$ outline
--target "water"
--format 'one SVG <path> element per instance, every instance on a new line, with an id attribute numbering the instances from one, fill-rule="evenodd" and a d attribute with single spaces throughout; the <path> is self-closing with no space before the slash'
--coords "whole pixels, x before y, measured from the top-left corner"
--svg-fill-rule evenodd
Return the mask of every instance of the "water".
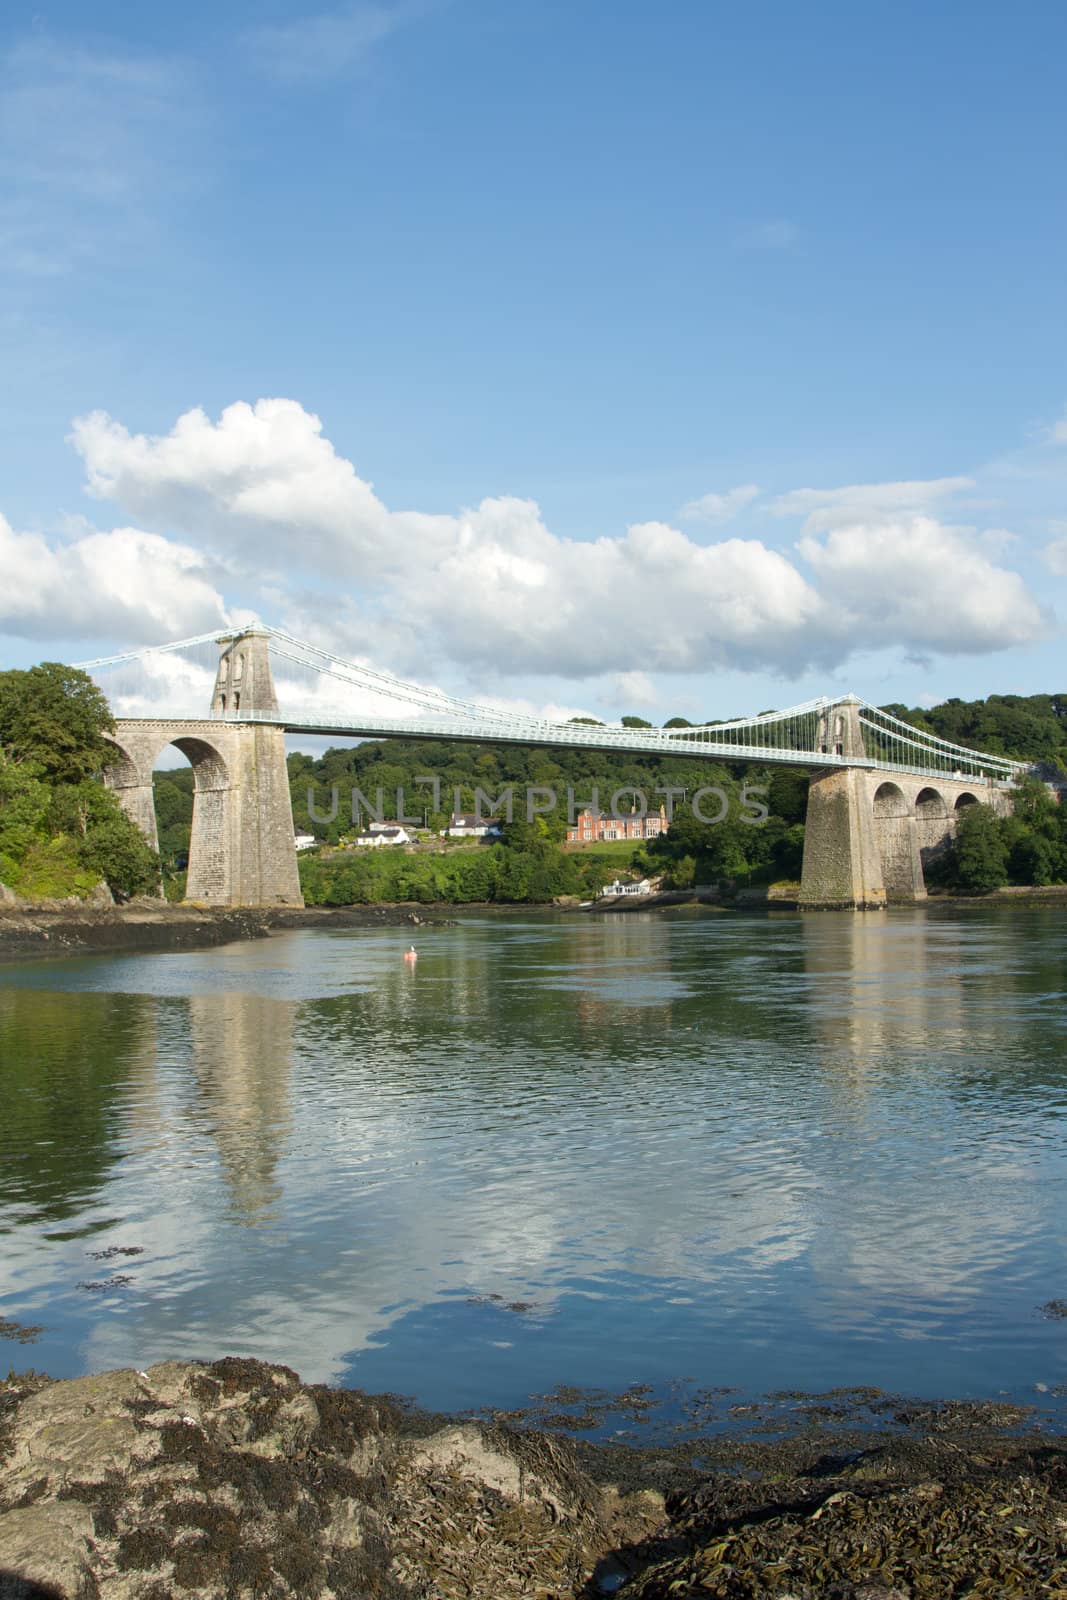
<path id="1" fill-rule="evenodd" d="M 300 931 L 209 952 L 90 957 L 0 969 L 0 1315 L 46 1328 L 35 1346 L 0 1345 L 0 1355 L 61 1375 L 175 1357 L 246 1353 L 292 1364 L 306 1378 L 398 1391 L 436 1408 L 516 1404 L 555 1385 L 725 1385 L 745 1393 L 865 1384 L 910 1394 L 1030 1398 L 1067 1382 L 1067 1323 L 1041 1316 L 1042 1304 L 1067 1297 L 1064 1186 L 1067 1175 L 1067 920 L 1052 907 L 860 916 L 468 916 L 457 926 L 419 931 L 416 969 L 401 960 L 411 930 Z"/>

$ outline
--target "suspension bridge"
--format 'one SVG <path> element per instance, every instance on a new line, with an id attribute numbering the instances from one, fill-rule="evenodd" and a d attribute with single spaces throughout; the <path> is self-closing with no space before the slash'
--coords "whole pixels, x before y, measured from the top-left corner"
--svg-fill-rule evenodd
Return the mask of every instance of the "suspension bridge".
<path id="1" fill-rule="evenodd" d="M 444 693 L 340 657 L 277 629 L 259 625 L 231 634 L 213 633 L 80 663 L 107 694 L 116 718 L 116 756 L 106 779 L 154 847 L 157 837 L 151 772 L 164 748 L 173 744 L 194 767 L 194 814 L 188 882 L 189 900 L 216 905 L 300 905 L 285 750 L 286 734 L 505 743 L 804 768 L 811 771 L 801 904 L 866 909 L 924 895 L 923 863 L 951 841 L 960 809 L 975 802 L 1010 811 L 1010 790 L 1027 765 L 937 738 L 853 695 L 818 698 L 784 710 L 697 726 L 632 728 L 545 718 Z"/>

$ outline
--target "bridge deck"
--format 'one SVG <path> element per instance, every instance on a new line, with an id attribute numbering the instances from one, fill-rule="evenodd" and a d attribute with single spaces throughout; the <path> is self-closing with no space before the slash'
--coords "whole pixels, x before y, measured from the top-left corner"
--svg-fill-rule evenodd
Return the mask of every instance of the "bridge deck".
<path id="1" fill-rule="evenodd" d="M 956 769 L 913 762 L 903 762 L 770 745 L 714 742 L 714 730 L 621 729 L 584 724 L 565 724 L 537 721 L 484 724 L 476 721 L 384 718 L 339 719 L 293 718 L 258 712 L 215 714 L 198 719 L 156 718 L 121 718 L 122 724 L 189 729 L 258 724 L 283 728 L 286 733 L 350 739 L 397 738 L 426 742 L 448 741 L 582 749 L 604 753 L 697 758 L 711 762 L 826 770 L 851 768 L 885 770 L 920 777 L 963 780 L 1010 788 L 1012 778 L 985 774 L 979 753 Z"/>

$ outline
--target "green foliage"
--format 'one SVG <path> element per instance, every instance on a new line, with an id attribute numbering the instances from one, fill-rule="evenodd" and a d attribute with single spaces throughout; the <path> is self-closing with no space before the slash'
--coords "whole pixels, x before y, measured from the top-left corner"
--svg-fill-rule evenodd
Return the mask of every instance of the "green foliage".
<path id="1" fill-rule="evenodd" d="M 919 710 L 893 705 L 884 708 L 911 723 L 950 741 L 991 754 L 1001 754 L 1034 762 L 1043 762 L 1067 772 L 1067 697 L 1066 693 L 1027 696 L 993 695 L 984 700 L 967 702 L 954 698 L 932 708 Z"/>
<path id="2" fill-rule="evenodd" d="M 1002 886 L 1007 882 L 1008 848 L 1001 823 L 989 806 L 974 803 L 960 815 L 955 845 L 956 875 L 959 886 L 969 893 L 986 893 Z"/>
<path id="3" fill-rule="evenodd" d="M 16 894 L 28 900 L 82 898 L 90 894 L 100 880 L 100 875 L 84 865 L 80 858 L 76 841 L 65 836 L 36 838 L 18 858 L 0 857 L 0 876 Z"/>
<path id="4" fill-rule="evenodd" d="M 967 807 L 960 816 L 954 845 L 924 867 L 928 887 L 956 889 L 968 893 L 987 893 L 1006 884 L 1038 887 L 1067 881 L 1067 805 L 1058 803 L 1044 783 L 1028 778 L 1015 788 L 1013 815 L 999 819 L 988 805 L 976 804 Z"/>
<path id="5" fill-rule="evenodd" d="M 156 772 L 153 776 L 154 798 L 160 858 L 165 869 L 177 870 L 179 859 L 188 855 L 193 810 L 194 776 L 192 768 L 188 766 L 179 769 Z"/>
<path id="6" fill-rule="evenodd" d="M 672 858 L 671 864 L 664 876 L 664 887 L 673 890 L 687 890 L 693 888 L 697 880 L 697 861 L 695 857 L 687 854 Z"/>
<path id="7" fill-rule="evenodd" d="M 104 880 L 116 899 L 127 899 L 139 894 L 151 893 L 159 883 L 159 861 L 137 826 L 121 807 L 115 796 L 98 782 L 87 780 L 81 784 L 60 786 L 55 790 L 52 811 L 54 826 L 76 838 L 79 863 L 94 874 L 95 881 Z"/>
<path id="8" fill-rule="evenodd" d="M 36 777 L 32 765 L 15 766 L 13 762 L 0 757 L 0 880 L 14 886 L 8 874 L 44 833 L 51 800 L 51 792 L 46 784 Z M 9 863 L 7 874 L 4 869 L 5 860 Z"/>
<path id="9" fill-rule="evenodd" d="M 483 845 L 463 850 L 409 852 L 395 848 L 345 852 L 324 856 L 301 856 L 299 863 L 300 882 L 308 905 L 374 904 L 407 901 L 422 903 L 548 903 L 561 896 L 590 897 L 619 873 L 618 855 L 596 852 L 566 852 L 545 838 L 532 837 L 528 848 L 505 844 Z"/>
<path id="10" fill-rule="evenodd" d="M 789 824 L 805 824 L 808 790 L 808 774 L 804 771 L 798 771 L 790 767 L 771 769 L 768 779 L 769 792 L 766 799 L 771 815 L 779 817 Z"/>
<path id="11" fill-rule="evenodd" d="M 85 897 L 103 880 L 118 899 L 152 890 L 158 881 L 158 862 L 139 831 L 97 776 L 114 751 L 103 735 L 114 726 L 105 699 L 85 673 L 52 662 L 26 670 L 0 673 L 0 880 L 26 899 Z"/>
<path id="12" fill-rule="evenodd" d="M 59 783 L 78 782 L 99 772 L 114 758 L 114 749 L 103 736 L 115 726 L 105 697 L 85 672 L 50 661 L 25 670 L 11 670 L 0 673 L 0 747 L 15 765 L 31 761 L 46 778 Z"/>

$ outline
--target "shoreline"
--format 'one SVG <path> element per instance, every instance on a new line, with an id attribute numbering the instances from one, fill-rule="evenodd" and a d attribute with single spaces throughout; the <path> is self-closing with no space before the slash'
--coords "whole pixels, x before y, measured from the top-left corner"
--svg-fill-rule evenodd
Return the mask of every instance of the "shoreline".
<path id="1" fill-rule="evenodd" d="M 232 942 L 270 937 L 273 932 L 316 927 L 432 926 L 453 925 L 457 914 L 525 915 L 558 912 L 578 914 L 578 902 L 481 903 L 405 902 L 330 907 L 280 908 L 212 908 L 141 899 L 125 906 L 0 904 L 0 965 L 96 953 L 161 952 L 217 947 Z M 740 914 L 798 913 L 796 899 L 759 889 L 742 890 L 735 898 L 722 898 L 718 891 L 701 889 L 613 901 L 583 911 L 584 915 L 618 915 L 697 908 Z M 1010 887 L 982 896 L 933 895 L 913 906 L 889 906 L 885 910 L 924 909 L 973 909 L 994 906 L 1067 906 L 1067 884 L 1044 887 Z"/>
<path id="2" fill-rule="evenodd" d="M 450 1416 L 421 1411 L 392 1396 L 304 1383 L 291 1368 L 239 1356 L 208 1362 L 177 1361 L 56 1381 L 31 1371 L 0 1383 L 0 1595 L 53 1595 L 142 1600 L 188 1591 L 205 1600 L 247 1592 L 320 1600 L 358 1594 L 449 1600 L 584 1600 L 621 1592 L 630 1600 L 832 1595 L 837 1600 L 902 1600 L 972 1593 L 1020 1600 L 1067 1585 L 1065 1435 L 1035 1425 L 1024 1407 L 995 1402 L 905 1401 L 870 1390 L 768 1397 L 767 1405 L 790 1403 L 795 1425 L 771 1430 L 762 1414 L 747 1415 L 738 1432 L 644 1447 L 576 1440 L 546 1416 L 532 1429 L 525 1413 Z M 643 1404 L 637 1385 L 615 1403 Z"/>

